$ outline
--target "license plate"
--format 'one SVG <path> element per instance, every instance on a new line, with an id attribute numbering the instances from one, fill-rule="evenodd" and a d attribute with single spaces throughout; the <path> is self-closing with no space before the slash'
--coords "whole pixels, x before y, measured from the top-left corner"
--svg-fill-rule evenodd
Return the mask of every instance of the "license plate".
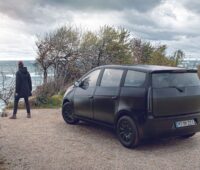
<path id="1" fill-rule="evenodd" d="M 194 119 L 190 120 L 179 121 L 175 122 L 176 128 L 178 128 L 190 126 L 196 125 L 196 123 Z"/>

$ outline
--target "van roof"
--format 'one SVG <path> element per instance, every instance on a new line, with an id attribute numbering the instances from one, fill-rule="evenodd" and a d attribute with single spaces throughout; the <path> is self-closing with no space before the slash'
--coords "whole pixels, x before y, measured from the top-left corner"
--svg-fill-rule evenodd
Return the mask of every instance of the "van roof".
<path id="1" fill-rule="evenodd" d="M 186 72 L 188 71 L 192 72 L 196 72 L 198 71 L 184 68 L 174 67 L 167 66 L 151 65 L 143 65 L 137 64 L 139 65 L 104 65 L 99 67 L 102 68 L 120 68 L 131 69 L 144 72 L 180 72 L 178 71 L 182 72 Z"/>

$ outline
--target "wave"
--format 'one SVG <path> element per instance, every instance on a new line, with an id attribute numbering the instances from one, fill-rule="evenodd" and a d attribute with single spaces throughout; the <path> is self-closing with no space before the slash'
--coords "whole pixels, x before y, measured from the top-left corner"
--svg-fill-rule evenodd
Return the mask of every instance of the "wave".
<path id="1" fill-rule="evenodd" d="M 29 76 L 33 77 L 37 77 L 41 78 L 44 77 L 40 74 L 38 74 L 33 72 L 29 74 L 31 75 Z"/>
<path id="2" fill-rule="evenodd" d="M 37 77 L 35 78 L 41 78 L 44 76 L 42 74 L 38 74 L 38 73 L 33 72 L 29 74 L 31 75 L 30 76 L 33 78 Z M 11 78 L 15 77 L 15 74 L 11 74 L 9 73 L 4 75 L 7 76 L 5 77 Z M 48 74 L 48 77 L 52 77 L 55 75 L 53 74 Z M 1 74 L 0 76 L 1 78 Z"/>
<path id="3" fill-rule="evenodd" d="M 12 74 L 11 74 L 6 74 L 5 76 L 9 78 L 12 78 L 16 76 Z"/>
<path id="4" fill-rule="evenodd" d="M 0 112 L 2 112 L 2 111 L 5 106 L 5 105 L 1 100 L 0 103 Z"/>

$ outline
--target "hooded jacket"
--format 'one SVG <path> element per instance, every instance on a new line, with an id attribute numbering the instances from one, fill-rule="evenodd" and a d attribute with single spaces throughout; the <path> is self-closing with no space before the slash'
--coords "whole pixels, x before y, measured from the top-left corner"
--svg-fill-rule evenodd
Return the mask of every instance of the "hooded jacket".
<path id="1" fill-rule="evenodd" d="M 31 78 L 29 72 L 28 72 L 26 67 L 21 67 L 23 68 L 19 68 L 19 69 L 16 73 L 16 87 L 15 91 L 18 95 L 17 96 L 21 98 L 28 97 L 32 95 L 31 93 L 32 89 L 32 83 Z"/>

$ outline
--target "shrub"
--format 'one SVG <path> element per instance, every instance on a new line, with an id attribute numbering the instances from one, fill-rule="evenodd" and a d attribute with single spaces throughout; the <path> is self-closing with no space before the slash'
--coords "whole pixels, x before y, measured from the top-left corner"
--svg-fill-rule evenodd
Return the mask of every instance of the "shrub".
<path id="1" fill-rule="evenodd" d="M 50 105 L 54 107 L 57 106 L 61 106 L 62 104 L 62 96 L 60 95 L 55 95 L 51 97 L 48 102 L 48 105 Z"/>
<path id="2" fill-rule="evenodd" d="M 42 101 L 42 98 L 47 98 L 52 96 L 56 93 L 58 92 L 56 91 L 55 90 L 55 86 L 54 82 L 49 82 L 45 84 L 37 87 L 33 94 L 33 95 L 39 97 Z"/>
<path id="3" fill-rule="evenodd" d="M 48 99 L 47 96 L 46 96 L 42 94 L 38 96 L 37 96 L 35 101 L 35 105 L 38 106 L 44 105 L 48 103 Z"/>

